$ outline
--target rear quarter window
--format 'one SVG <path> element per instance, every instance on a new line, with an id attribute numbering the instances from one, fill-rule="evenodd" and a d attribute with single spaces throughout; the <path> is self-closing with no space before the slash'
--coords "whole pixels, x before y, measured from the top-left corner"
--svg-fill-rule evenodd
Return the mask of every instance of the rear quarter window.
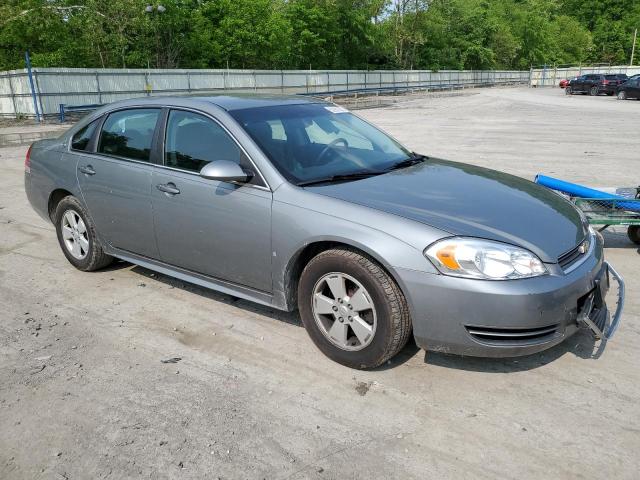
<path id="1" fill-rule="evenodd" d="M 89 147 L 90 142 L 93 136 L 99 122 L 99 119 L 90 123 L 84 127 L 79 130 L 72 138 L 71 143 L 71 149 L 79 151 L 87 151 Z"/>

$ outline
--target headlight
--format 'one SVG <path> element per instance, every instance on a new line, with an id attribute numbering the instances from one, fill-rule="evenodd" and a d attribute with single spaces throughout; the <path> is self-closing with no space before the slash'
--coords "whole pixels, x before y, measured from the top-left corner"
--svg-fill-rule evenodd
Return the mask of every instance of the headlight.
<path id="1" fill-rule="evenodd" d="M 525 249 L 493 241 L 471 238 L 458 238 L 442 239 L 426 249 L 425 254 L 438 269 L 442 273 L 447 275 L 470 278 L 494 280 L 500 280 L 526 278 L 547 274 L 547 269 L 538 257 Z"/>

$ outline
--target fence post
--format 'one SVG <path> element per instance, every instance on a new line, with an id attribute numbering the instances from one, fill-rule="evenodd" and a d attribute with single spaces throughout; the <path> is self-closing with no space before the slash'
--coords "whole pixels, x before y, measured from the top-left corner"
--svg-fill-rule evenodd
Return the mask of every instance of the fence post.
<path id="1" fill-rule="evenodd" d="M 99 102 L 97 103 L 101 104 L 104 102 L 102 102 L 101 89 L 99 79 L 99 73 L 96 69 L 95 76 L 96 83 L 96 87 L 98 94 L 99 99 L 98 97 Z"/>
<path id="2" fill-rule="evenodd" d="M 281 93 L 284 93 L 284 73 L 282 69 L 280 70 L 281 88 Z"/>
<path id="3" fill-rule="evenodd" d="M 9 88 L 12 100 L 13 107 L 15 115 L 17 119 L 18 114 L 16 101 L 15 96 L 15 92 L 12 83 L 12 78 L 13 78 L 11 74 L 8 74 L 6 78 L 7 78 L 9 84 Z"/>
<path id="4" fill-rule="evenodd" d="M 39 110 L 34 81 L 32 73 L 29 51 L 25 51 L 25 59 L 30 86 L 34 108 L 34 112 L 36 116 L 39 123 L 42 121 Z"/>
<path id="5" fill-rule="evenodd" d="M 186 74 L 187 76 L 187 80 L 188 92 L 191 93 L 191 80 L 190 71 L 187 70 Z"/>
<path id="6" fill-rule="evenodd" d="M 350 72 L 346 71 L 346 90 L 349 91 L 349 73 Z"/>

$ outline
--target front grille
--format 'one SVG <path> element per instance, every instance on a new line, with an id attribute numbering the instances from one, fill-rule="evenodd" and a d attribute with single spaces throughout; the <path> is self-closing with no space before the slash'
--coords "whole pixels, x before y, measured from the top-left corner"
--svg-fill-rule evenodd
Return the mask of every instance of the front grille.
<path id="1" fill-rule="evenodd" d="M 547 326 L 531 328 L 504 328 L 484 327 L 466 326 L 467 331 L 475 340 L 486 343 L 519 345 L 517 344 L 529 344 L 544 341 L 554 336 L 558 329 L 559 323 Z"/>
<path id="2" fill-rule="evenodd" d="M 586 244 L 586 248 L 581 252 L 581 247 L 585 244 L 584 239 L 582 242 L 572 249 L 558 257 L 558 262 L 563 271 L 575 263 L 588 252 L 589 248 L 588 241 Z"/>

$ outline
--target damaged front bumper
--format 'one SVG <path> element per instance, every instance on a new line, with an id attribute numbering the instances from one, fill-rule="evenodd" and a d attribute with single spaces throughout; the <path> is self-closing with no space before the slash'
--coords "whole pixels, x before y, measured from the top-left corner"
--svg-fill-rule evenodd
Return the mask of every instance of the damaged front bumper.
<path id="1" fill-rule="evenodd" d="M 577 318 L 578 323 L 582 326 L 591 330 L 594 336 L 598 340 L 602 339 L 609 340 L 613 336 L 617 329 L 620 322 L 624 306 L 625 294 L 625 284 L 623 279 L 617 271 L 606 261 L 601 277 L 595 280 L 595 286 L 592 292 L 588 296 Z M 614 278 L 618 285 L 618 298 L 615 312 L 611 318 L 611 322 L 608 325 L 609 311 L 605 299 L 610 287 L 610 275 Z"/>

